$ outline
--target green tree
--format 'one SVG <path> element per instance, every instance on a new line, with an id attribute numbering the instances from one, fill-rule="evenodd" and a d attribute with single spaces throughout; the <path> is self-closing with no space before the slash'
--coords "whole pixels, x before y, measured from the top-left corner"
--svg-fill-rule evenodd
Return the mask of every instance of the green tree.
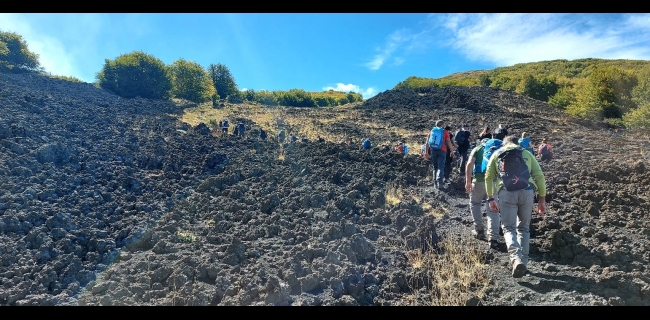
<path id="1" fill-rule="evenodd" d="M 169 67 L 172 79 L 173 87 L 172 93 L 176 97 L 199 103 L 203 102 L 210 101 L 212 96 L 217 93 L 211 78 L 205 69 L 197 63 L 182 59 L 178 59 Z"/>
<path id="2" fill-rule="evenodd" d="M 225 65 L 218 63 L 220 64 L 213 64 L 209 65 L 208 70 L 209 75 L 213 82 L 216 90 L 221 99 L 224 99 L 231 95 L 237 96 L 239 93 L 235 80 L 230 71 Z"/>
<path id="3" fill-rule="evenodd" d="M 120 96 L 127 98 L 131 98 L 138 97 L 154 99 L 169 99 L 173 86 L 171 77 L 168 69 L 161 60 L 141 51 L 134 51 L 134 52 L 122 55 L 113 60 L 105 59 L 105 63 L 101 71 L 96 74 L 98 85 L 102 88 L 111 91 Z"/>
<path id="4" fill-rule="evenodd" d="M 264 105 L 274 106 L 278 106 L 278 101 L 276 95 L 272 92 L 265 90 L 261 90 L 255 93 L 255 101 L 256 101 Z"/>
<path id="5" fill-rule="evenodd" d="M 632 100 L 639 106 L 646 104 L 650 104 L 650 67 L 644 67 L 637 75 L 638 83 L 632 90 Z"/>
<path id="6" fill-rule="evenodd" d="M 633 129 L 643 130 L 650 131 L 650 102 L 642 105 L 636 109 L 629 112 L 623 115 L 623 121 L 626 127 Z"/>
<path id="7" fill-rule="evenodd" d="M 11 32 L 0 31 L 0 72 L 11 72 L 15 73 L 28 72 L 35 72 L 37 73 L 45 71 L 40 64 L 38 54 L 29 51 L 26 41 L 18 34 Z"/>

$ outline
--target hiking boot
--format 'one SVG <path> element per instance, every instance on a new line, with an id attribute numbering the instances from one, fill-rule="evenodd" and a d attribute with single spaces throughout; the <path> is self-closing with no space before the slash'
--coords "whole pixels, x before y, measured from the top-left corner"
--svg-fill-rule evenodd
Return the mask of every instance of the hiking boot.
<path id="1" fill-rule="evenodd" d="M 493 250 L 499 250 L 499 248 L 497 240 L 489 240 L 489 248 Z"/>
<path id="2" fill-rule="evenodd" d="M 485 240 L 485 234 L 484 230 L 472 230 L 472 235 L 477 239 L 481 240 Z"/>
<path id="3" fill-rule="evenodd" d="M 515 278 L 519 278 L 523 277 L 526 271 L 526 267 L 524 263 L 519 259 L 515 259 L 513 263 L 512 276 Z"/>

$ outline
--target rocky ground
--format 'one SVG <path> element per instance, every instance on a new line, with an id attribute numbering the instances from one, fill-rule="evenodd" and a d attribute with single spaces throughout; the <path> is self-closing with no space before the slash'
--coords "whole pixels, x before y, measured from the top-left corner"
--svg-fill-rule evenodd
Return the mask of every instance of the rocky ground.
<path id="1" fill-rule="evenodd" d="M 418 155 L 401 155 L 376 147 L 367 152 L 330 141 L 280 145 L 276 140 L 257 140 L 255 119 L 239 116 L 250 129 L 248 138 L 214 137 L 207 125 L 192 126 L 179 120 L 184 109 L 170 102 L 121 98 L 92 86 L 36 76 L 0 74 L 0 305 L 408 305 L 432 303 L 434 275 L 414 264 L 410 252 L 438 252 L 442 240 L 458 238 L 457 243 L 479 247 L 489 282 L 484 292 L 468 296 L 457 304 L 480 305 L 650 305 L 650 207 L 647 186 L 650 182 L 648 138 L 604 129 L 589 123 L 572 120 L 543 103 L 511 93 L 485 88 L 454 88 L 384 92 L 360 105 L 328 109 L 287 109 L 287 113 L 317 119 L 338 118 L 337 122 L 313 122 L 313 129 L 379 141 L 422 140 L 438 117 L 452 124 L 469 123 L 474 131 L 484 125 L 507 124 L 513 134 L 526 130 L 535 142 L 548 135 L 557 158 L 541 164 L 548 182 L 548 214 L 534 217 L 529 272 L 523 279 L 511 278 L 503 240 L 499 251 L 488 251 L 486 243 L 468 237 L 472 222 L 462 178 L 453 173 L 450 192 L 436 193 L 427 185 L 431 167 Z M 399 131 L 360 125 L 376 122 Z"/>

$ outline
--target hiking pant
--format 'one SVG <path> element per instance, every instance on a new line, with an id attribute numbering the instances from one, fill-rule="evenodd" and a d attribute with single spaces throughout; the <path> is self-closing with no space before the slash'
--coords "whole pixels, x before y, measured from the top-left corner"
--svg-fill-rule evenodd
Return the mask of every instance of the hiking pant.
<path id="1" fill-rule="evenodd" d="M 446 153 L 446 158 L 444 175 L 445 179 L 449 179 L 451 171 L 452 171 L 452 166 L 453 158 L 451 157 L 451 153 L 452 152 L 448 151 Z"/>
<path id="2" fill-rule="evenodd" d="M 446 160 L 447 155 L 445 151 L 439 150 L 431 150 L 431 160 L 434 167 L 433 174 L 433 182 L 437 182 L 438 186 L 444 186 L 444 176 L 445 172 Z"/>
<path id="3" fill-rule="evenodd" d="M 478 231 L 485 230 L 488 236 L 488 240 L 497 240 L 500 236 L 499 232 L 500 218 L 499 213 L 495 213 L 488 209 L 487 210 L 487 229 L 486 231 L 483 222 L 482 207 L 483 201 L 486 197 L 486 193 L 485 182 L 472 182 L 472 190 L 470 193 L 470 211 L 473 218 L 475 230 Z"/>
<path id="4" fill-rule="evenodd" d="M 462 161 L 460 163 L 460 173 L 462 176 L 465 172 L 465 168 L 468 160 L 468 150 L 469 146 L 460 146 L 459 145 L 458 150 L 461 156 Z"/>
<path id="5" fill-rule="evenodd" d="M 498 193 L 498 204 L 500 209 L 501 221 L 503 226 L 504 236 L 511 264 L 517 257 L 527 266 L 529 255 L 530 227 L 534 202 L 534 192 L 531 186 L 527 189 L 515 191 L 508 191 L 504 188 L 501 188 Z"/>

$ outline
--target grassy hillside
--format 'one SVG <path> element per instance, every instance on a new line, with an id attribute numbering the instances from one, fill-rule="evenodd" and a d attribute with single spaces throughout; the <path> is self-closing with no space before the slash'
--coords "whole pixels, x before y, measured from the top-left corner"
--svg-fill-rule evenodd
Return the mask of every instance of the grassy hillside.
<path id="1" fill-rule="evenodd" d="M 572 116 L 591 119 L 602 120 L 616 126 L 625 126 L 631 129 L 650 130 L 650 61 L 642 60 L 611 60 L 590 58 L 574 60 L 557 60 L 518 64 L 512 66 L 496 68 L 492 70 L 481 70 L 458 73 L 436 79 L 411 76 L 394 87 L 416 89 L 432 86 L 440 87 L 449 86 L 487 86 L 515 92 L 546 102 L 565 111 Z"/>

